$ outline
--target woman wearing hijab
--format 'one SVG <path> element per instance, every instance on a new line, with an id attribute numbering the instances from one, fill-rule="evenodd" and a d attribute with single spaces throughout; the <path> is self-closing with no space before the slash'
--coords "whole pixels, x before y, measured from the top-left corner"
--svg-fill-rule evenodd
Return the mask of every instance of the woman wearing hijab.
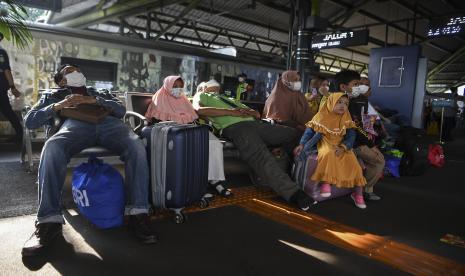
<path id="1" fill-rule="evenodd" d="M 196 93 L 199 93 L 204 92 L 205 87 L 205 83 L 207 82 L 202 82 L 198 84 L 196 91 Z"/>
<path id="2" fill-rule="evenodd" d="M 184 93 L 184 82 L 180 76 L 169 76 L 164 79 L 163 85 L 154 95 L 145 116 L 148 121 L 154 123 L 162 121 L 174 121 L 180 124 L 192 123 L 199 117 Z M 210 132 L 209 139 L 209 164 L 208 175 L 209 185 L 217 191 L 221 195 L 226 197 L 232 195 L 231 191 L 229 189 L 225 189 L 222 184 L 225 180 L 223 159 L 223 147 L 220 141 Z M 203 89 L 206 85 L 198 85 Z"/>
<path id="3" fill-rule="evenodd" d="M 298 155 L 303 149 L 306 153 L 317 144 L 318 154 L 318 164 L 315 171 L 311 177 L 311 181 L 321 182 L 320 193 L 322 197 L 329 197 L 331 194 L 331 185 L 341 188 L 355 188 L 351 196 L 356 206 L 362 209 L 367 208 L 364 201 L 362 188 L 367 183 L 363 175 L 363 172 L 352 149 L 355 138 L 354 128 L 356 127 L 351 118 L 348 108 L 349 99 L 345 93 L 334 93 L 329 96 L 326 103 L 307 125 L 308 127 L 301 139 L 300 145 L 293 152 Z"/>
<path id="4" fill-rule="evenodd" d="M 308 102 L 312 115 L 315 115 L 319 110 L 325 103 L 327 98 L 329 95 L 329 81 L 325 77 L 317 75 L 311 80 L 310 85 L 311 92 L 304 94 Z"/>
<path id="5" fill-rule="evenodd" d="M 271 119 L 280 124 L 296 128 L 302 131 L 305 131 L 305 124 L 311 119 L 312 114 L 305 97 L 300 91 L 301 87 L 300 74 L 296 71 L 284 71 L 280 79 L 278 79 L 273 89 L 271 94 L 266 101 L 263 113 L 263 118 Z"/>

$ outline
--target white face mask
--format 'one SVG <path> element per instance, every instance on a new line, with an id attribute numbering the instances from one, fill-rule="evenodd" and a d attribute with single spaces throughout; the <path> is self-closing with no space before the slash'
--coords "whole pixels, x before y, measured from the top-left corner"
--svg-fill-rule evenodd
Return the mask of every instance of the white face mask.
<path id="1" fill-rule="evenodd" d="M 177 98 L 178 98 L 184 94 L 184 88 L 172 88 L 170 92 L 171 95 Z"/>
<path id="2" fill-rule="evenodd" d="M 245 78 L 241 77 L 240 78 L 239 76 L 238 81 L 242 83 L 243 82 L 245 81 Z"/>
<path id="3" fill-rule="evenodd" d="M 72 72 L 64 76 L 66 80 L 66 85 L 72 87 L 81 87 L 86 85 L 86 79 L 82 73 L 75 71 Z"/>
<path id="4" fill-rule="evenodd" d="M 301 87 L 301 81 L 297 81 L 295 82 L 291 82 L 290 85 L 290 89 L 294 91 L 300 91 Z"/>
<path id="5" fill-rule="evenodd" d="M 323 86 L 325 87 L 320 87 L 318 91 L 319 91 L 319 93 L 324 95 L 325 94 L 329 92 L 329 86 Z"/>
<path id="6" fill-rule="evenodd" d="M 358 97 L 361 93 L 360 92 L 361 90 L 359 86 L 355 86 L 353 87 L 352 88 L 352 93 L 351 91 L 350 96 L 354 98 Z"/>
<path id="7" fill-rule="evenodd" d="M 365 94 L 370 88 L 369 86 L 365 85 L 360 85 L 358 86 L 359 90 L 360 95 L 361 94 Z"/>

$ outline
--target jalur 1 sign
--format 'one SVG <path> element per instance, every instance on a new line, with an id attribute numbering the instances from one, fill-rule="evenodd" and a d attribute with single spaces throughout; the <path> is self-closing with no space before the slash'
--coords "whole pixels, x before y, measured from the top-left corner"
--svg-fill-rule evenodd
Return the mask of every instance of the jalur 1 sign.
<path id="1" fill-rule="evenodd" d="M 339 31 L 330 33 L 318 34 L 314 35 L 312 39 L 312 49 L 342 48 L 344 47 L 362 45 L 366 45 L 368 42 L 368 30 L 358 30 L 356 31 Z"/>

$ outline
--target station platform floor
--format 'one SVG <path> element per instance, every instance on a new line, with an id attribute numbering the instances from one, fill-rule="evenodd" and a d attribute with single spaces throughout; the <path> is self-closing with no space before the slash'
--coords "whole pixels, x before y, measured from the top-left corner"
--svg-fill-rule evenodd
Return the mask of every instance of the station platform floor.
<path id="1" fill-rule="evenodd" d="M 39 258 L 21 258 L 21 248 L 24 242 L 34 230 L 34 214 L 37 203 L 36 175 L 27 173 L 19 162 L 18 148 L 11 144 L 0 144 L 0 234 L 2 239 L 0 249 L 0 275 L 129 275 L 183 275 L 187 273 L 206 275 L 298 275 L 303 273 L 317 275 L 392 275 L 412 274 L 421 275 L 465 275 L 465 248 L 439 241 L 446 233 L 465 237 L 465 222 L 463 218 L 465 206 L 465 131 L 457 131 L 455 141 L 445 144 L 446 164 L 444 168 L 431 168 L 424 175 L 416 177 L 385 178 L 377 184 L 376 191 L 383 199 L 377 202 L 367 202 L 368 208 L 364 210 L 357 209 L 348 196 L 320 203 L 308 212 L 302 212 L 285 203 L 266 188 L 253 186 L 246 175 L 235 169 L 233 164 L 227 167 L 228 184 L 236 194 L 230 199 L 216 198 L 208 209 L 188 208 L 188 220 L 183 224 L 175 224 L 169 213 L 159 212 L 152 216 L 152 222 L 158 230 L 160 241 L 153 245 L 142 245 L 130 235 L 125 227 L 107 230 L 96 229 L 76 212 L 71 196 L 69 183 L 65 184 L 64 197 L 66 223 L 62 237 Z"/>

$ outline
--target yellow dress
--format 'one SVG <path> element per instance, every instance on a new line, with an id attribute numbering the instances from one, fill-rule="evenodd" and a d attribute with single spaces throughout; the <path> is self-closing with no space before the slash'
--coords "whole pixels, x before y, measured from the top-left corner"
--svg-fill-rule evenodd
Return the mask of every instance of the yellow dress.
<path id="1" fill-rule="evenodd" d="M 322 96 L 322 97 L 320 101 L 318 111 L 325 105 L 328 97 L 326 96 Z"/>
<path id="2" fill-rule="evenodd" d="M 328 135 L 323 135 L 317 146 L 318 150 L 318 162 L 317 167 L 311 178 L 314 181 L 321 181 L 329 183 L 341 188 L 350 188 L 356 186 L 363 186 L 366 184 L 366 180 L 363 175 L 363 172 L 353 151 L 347 151 L 338 157 L 335 155 L 335 146 L 340 145 L 343 139 L 343 136 Z"/>
<path id="3" fill-rule="evenodd" d="M 322 105 L 319 111 L 308 124 L 306 125 L 322 135 L 317 147 L 318 151 L 318 164 L 311 178 L 314 181 L 322 181 L 343 188 L 350 188 L 356 186 L 362 186 L 366 185 L 366 180 L 363 175 L 363 172 L 353 151 L 345 151 L 338 157 L 335 152 L 336 147 L 341 144 L 346 134 L 347 129 L 354 128 L 355 124 L 352 120 L 350 114 L 347 110 L 343 115 L 337 115 L 333 111 L 338 101 L 345 93 L 332 93 Z"/>

